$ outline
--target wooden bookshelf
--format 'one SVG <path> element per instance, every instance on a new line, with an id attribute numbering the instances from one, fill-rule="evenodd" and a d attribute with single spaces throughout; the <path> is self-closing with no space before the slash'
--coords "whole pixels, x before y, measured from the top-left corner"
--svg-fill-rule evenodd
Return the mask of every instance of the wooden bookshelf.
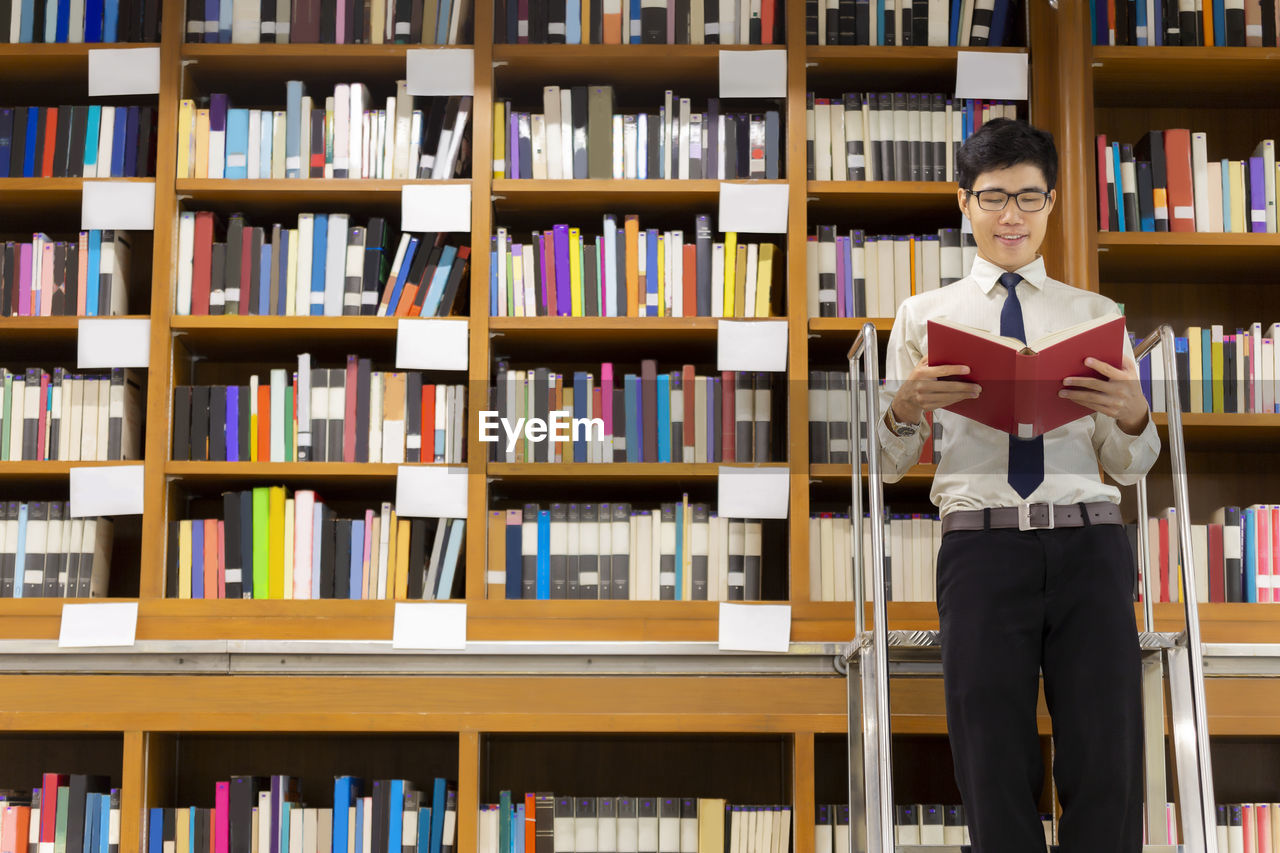
<path id="1" fill-rule="evenodd" d="M 700 677 L 485 674 L 458 674 L 240 675 L 233 673 L 0 674 L 0 726 L 52 758 L 83 747 L 111 764 L 125 788 L 121 853 L 144 851 L 144 808 L 171 804 L 192 780 L 179 758 L 200 752 L 187 739 L 214 738 L 233 754 L 250 755 L 269 733 L 298 733 L 289 750 L 324 750 L 363 737 L 400 736 L 448 755 L 459 787 L 458 850 L 473 851 L 491 738 L 521 735 L 571 736 L 589 753 L 593 737 L 776 738 L 795 816 L 794 853 L 812 853 L 815 756 L 845 732 L 845 682 L 837 675 Z M 404 180 L 176 180 L 177 101 L 196 92 L 249 90 L 265 75 L 272 101 L 283 104 L 283 79 L 391 81 L 403 77 L 407 45 L 217 45 L 184 43 L 184 2 L 164 0 L 157 135 L 156 228 L 133 262 L 150 298 L 129 307 L 152 321 L 144 464 L 146 509 L 115 572 L 136 574 L 139 642 L 284 641 L 323 643 L 391 640 L 394 601 L 175 600 L 164 597 L 167 531 L 188 500 L 215 498 L 221 490 L 281 483 L 370 500 L 394 494 L 397 466 L 388 464 L 176 462 L 171 460 L 171 396 L 197 358 L 237 363 L 280 354 L 354 352 L 388 358 L 395 351 L 396 317 L 175 317 L 176 210 L 247 211 L 253 218 L 331 209 L 397 217 Z M 1093 48 L 1080 4 L 1031 4 L 1029 35 L 1031 62 L 1031 118 L 1056 133 L 1062 162 L 1058 207 L 1046 250 L 1051 274 L 1125 301 L 1133 328 L 1226 310 L 1223 285 L 1245 279 L 1244 309 L 1280 307 L 1274 272 L 1280 248 L 1276 235 L 1097 234 L 1093 132 L 1120 112 L 1157 107 L 1130 120 L 1159 122 L 1184 107 L 1188 122 L 1221 105 L 1226 116 L 1260 102 L 1266 121 L 1280 104 L 1273 82 L 1276 49 Z M 671 359 L 713 359 L 718 319 L 490 317 L 488 240 L 495 228 L 594 223 L 604 213 L 672 218 L 717 211 L 719 180 L 545 181 L 494 179 L 490 168 L 494 98 L 522 98 L 531 86 L 611 80 L 626 92 L 684 88 L 697 96 L 715 91 L 716 46 L 494 45 L 491 3 L 476 2 L 471 178 L 447 182 L 472 189 L 472 267 L 464 311 L 469 329 L 469 370 L 441 380 L 467 383 L 475 412 L 497 356 L 539 364 L 564 351 L 587 363 L 645 351 Z M 806 46 L 803 3 L 785 5 L 788 58 L 781 181 L 788 193 L 787 233 L 769 237 L 782 247 L 775 302 L 789 331 L 784 415 L 773 423 L 789 461 L 765 466 L 791 472 L 790 518 L 770 523 L 783 545 L 766 567 L 788 592 L 795 643 L 847 643 L 853 636 L 852 604 L 809 601 L 809 507 L 848 499 L 850 467 L 808 464 L 808 369 L 841 366 L 864 318 L 806 318 L 806 236 L 822 223 L 901 231 L 956 224 L 955 185 L 923 182 L 842 183 L 805 180 L 804 94 L 876 89 L 950 91 L 959 48 Z M 489 577 L 488 511 L 524 497 L 546 500 L 561 492 L 643 494 L 664 490 L 714 492 L 719 464 L 493 464 L 475 429 L 467 429 L 469 494 L 464 567 L 470 642 L 601 644 L 621 642 L 715 643 L 719 610 L 715 602 L 506 601 Z M 1224 499 L 1255 473 L 1277 468 L 1280 415 L 1183 415 L 1188 446 L 1194 450 L 1192 485 Z M 1280 735 L 1280 694 L 1273 679 L 1210 678 L 1210 730 L 1216 735 Z M 52 82 L 75 104 L 93 45 L 0 45 L 0 76 L 18 85 Z M 72 218 L 83 190 L 81 179 L 0 180 L 0 217 L 26 230 L 43 227 L 26 213 L 33 208 Z M 1203 604 L 1200 613 L 1206 642 L 1280 642 L 1280 612 L 1265 605 Z M 894 679 L 894 733 L 938 737 L 946 732 L 940 680 Z M 61 600 L 0 600 L 0 640 L 47 642 L 58 638 Z M 4 318 L 0 337 L 11 350 L 74 351 L 77 318 Z M 63 491 L 73 463 L 0 462 L 0 492 Z M 891 628 L 936 629 L 933 602 L 891 602 Z M 936 467 L 921 464 L 889 491 L 923 502 Z M 1181 605 L 1156 605 L 1157 629 L 1179 631 Z M 892 318 L 871 319 L 882 339 L 892 330 Z M 1042 705 L 1040 734 L 1050 732 Z"/>

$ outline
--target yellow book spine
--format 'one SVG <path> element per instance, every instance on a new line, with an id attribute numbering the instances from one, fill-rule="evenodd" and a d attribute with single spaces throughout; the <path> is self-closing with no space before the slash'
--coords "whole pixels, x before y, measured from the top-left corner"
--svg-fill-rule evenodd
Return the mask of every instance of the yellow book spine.
<path id="1" fill-rule="evenodd" d="M 493 131 L 494 143 L 493 158 L 493 178 L 505 178 L 507 169 L 505 150 L 508 124 L 505 105 L 504 101 L 494 101 Z"/>
<path id="2" fill-rule="evenodd" d="M 396 550 L 397 558 L 395 596 L 396 600 L 408 600 L 407 587 L 410 568 L 408 563 L 409 557 L 410 521 L 406 519 L 399 519 L 397 529 L 398 533 Z"/>
<path id="3" fill-rule="evenodd" d="M 192 521 L 188 520 L 179 521 L 178 563 L 179 567 L 178 580 L 178 590 L 167 590 L 168 596 L 183 599 L 191 599 L 192 551 Z"/>
<path id="4" fill-rule="evenodd" d="M 1191 378 L 1190 409 L 1191 413 L 1203 413 L 1203 396 L 1201 338 L 1201 327 L 1192 326 L 1183 331 L 1188 341 L 1188 352 Z"/>
<path id="5" fill-rule="evenodd" d="M 581 229 L 570 227 L 569 232 L 569 251 L 571 295 L 571 315 L 577 317 L 582 317 L 584 298 L 583 273 L 581 258 Z"/>
<path id="6" fill-rule="evenodd" d="M 294 569 L 295 503 L 293 498 L 286 498 L 284 505 L 283 519 L 282 568 L 282 598 L 294 599 Z"/>
<path id="7" fill-rule="evenodd" d="M 734 285 L 736 278 L 735 270 L 737 237 L 736 232 L 726 232 L 724 244 L 724 298 L 723 317 L 730 318 L 736 316 L 734 301 Z"/>
<path id="8" fill-rule="evenodd" d="M 1211 329 L 1211 366 L 1212 388 L 1212 412 L 1221 413 L 1225 412 L 1224 381 L 1224 344 L 1223 327 L 1215 324 Z"/>
<path id="9" fill-rule="evenodd" d="M 1230 168 L 1232 216 L 1232 232 L 1244 233 L 1249 231 L 1249 213 L 1246 201 L 1246 191 L 1243 161 L 1231 161 Z"/>
<path id="10" fill-rule="evenodd" d="M 909 241 L 910 273 L 910 291 L 912 295 L 916 295 L 920 290 L 918 284 L 919 266 L 917 263 L 917 253 L 918 245 L 916 240 L 913 235 Z"/>
<path id="11" fill-rule="evenodd" d="M 286 281 L 286 313 L 292 315 L 296 313 L 296 300 L 297 264 L 299 247 L 298 242 L 298 229 L 289 229 L 289 240 Z"/>
<path id="12" fill-rule="evenodd" d="M 273 486 L 268 489 L 268 599 L 283 599 L 283 572 L 284 538 L 285 523 L 284 519 L 286 489 L 281 486 Z"/>
<path id="13" fill-rule="evenodd" d="M 388 535 L 387 573 L 382 598 L 388 600 L 396 598 L 395 592 L 398 584 L 397 570 L 398 556 L 398 518 L 393 509 L 389 514 Z"/>
<path id="14" fill-rule="evenodd" d="M 667 283 L 666 278 L 666 239 L 660 234 L 657 239 L 657 268 L 656 272 L 657 280 L 657 308 L 658 316 L 669 316 L 666 307 L 667 303 L 666 294 Z"/>
<path id="15" fill-rule="evenodd" d="M 181 178 L 191 178 L 190 171 L 194 158 L 194 132 L 195 102 L 191 99 L 181 99 L 180 104 L 178 127 L 179 134 L 176 177 Z"/>
<path id="16" fill-rule="evenodd" d="M 380 556 L 381 516 L 375 512 L 372 519 L 371 529 L 369 558 L 363 565 L 363 582 L 364 598 L 372 600 L 377 598 L 377 579 Z"/>
<path id="17" fill-rule="evenodd" d="M 208 153 L 210 126 L 209 109 L 198 109 L 196 113 L 195 126 L 195 164 L 194 177 L 198 179 L 208 179 Z"/>
<path id="18" fill-rule="evenodd" d="M 249 405 L 250 411 L 249 446 L 249 461 L 254 462 L 259 461 L 257 452 L 258 444 L 258 380 L 255 375 L 250 381 L 250 401 Z"/>
<path id="19" fill-rule="evenodd" d="M 761 243 L 759 251 L 759 257 L 757 273 L 755 317 L 766 317 L 771 316 L 771 295 L 772 269 L 775 246 L 771 243 Z"/>

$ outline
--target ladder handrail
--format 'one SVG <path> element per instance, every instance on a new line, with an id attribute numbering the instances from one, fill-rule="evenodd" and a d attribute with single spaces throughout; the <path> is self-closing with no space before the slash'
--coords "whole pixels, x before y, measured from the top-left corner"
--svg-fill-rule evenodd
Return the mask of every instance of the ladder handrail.
<path id="1" fill-rule="evenodd" d="M 863 645 L 870 645 L 874 663 L 875 729 L 879 760 L 879 838 L 871 838 L 872 820 L 868 814 L 868 849 L 874 853 L 890 853 L 893 849 L 892 758 L 889 701 L 887 606 L 885 600 L 884 533 L 882 523 L 884 502 L 878 443 L 880 370 L 875 326 L 865 322 L 849 353 L 851 417 L 853 450 L 851 541 L 854 566 L 855 637 L 845 656 L 851 663 Z M 1182 803 L 1183 840 L 1189 852 L 1218 853 L 1215 831 L 1216 821 L 1204 685 L 1204 671 L 1191 540 L 1185 444 L 1183 435 L 1173 329 L 1164 323 L 1134 347 L 1135 362 L 1146 356 L 1158 344 L 1163 344 L 1162 351 L 1175 510 L 1182 561 L 1181 575 L 1187 629 L 1178 639 L 1188 658 L 1196 759 L 1199 784 L 1181 792 L 1183 797 L 1200 801 Z M 864 568 L 866 561 L 860 529 L 862 514 L 862 484 L 859 389 L 866 394 L 868 500 L 870 519 L 873 626 L 869 637 L 865 631 Z M 1146 532 L 1147 495 L 1145 474 L 1136 484 L 1139 509 L 1138 535 L 1145 631 L 1154 629 Z M 850 807 L 855 808 L 855 769 L 850 767 Z M 858 842 L 851 826 L 850 849 L 856 851 Z M 861 377 L 857 366 L 864 365 L 866 377 Z"/>

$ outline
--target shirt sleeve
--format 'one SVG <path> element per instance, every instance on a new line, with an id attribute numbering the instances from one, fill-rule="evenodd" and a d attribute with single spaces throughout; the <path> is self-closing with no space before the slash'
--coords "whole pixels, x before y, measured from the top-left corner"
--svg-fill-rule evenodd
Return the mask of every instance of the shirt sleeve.
<path id="1" fill-rule="evenodd" d="M 921 427 L 913 436 L 901 437 L 889 430 L 883 417 L 902 382 L 923 356 L 920 345 L 919 324 L 910 317 L 906 301 L 898 309 L 889 341 L 884 367 L 885 384 L 880 392 L 880 417 L 876 425 L 880 446 L 881 475 L 884 482 L 894 483 L 900 480 L 919 459 L 928 431 Z"/>
<path id="2" fill-rule="evenodd" d="M 1110 416 L 1094 413 L 1095 426 L 1092 440 L 1104 470 L 1120 485 L 1132 485 L 1148 472 L 1159 455 L 1161 444 L 1153 417 L 1148 413 L 1146 427 L 1135 436 L 1124 432 Z M 1126 357 L 1133 358 L 1132 346 L 1126 336 L 1124 347 Z"/>

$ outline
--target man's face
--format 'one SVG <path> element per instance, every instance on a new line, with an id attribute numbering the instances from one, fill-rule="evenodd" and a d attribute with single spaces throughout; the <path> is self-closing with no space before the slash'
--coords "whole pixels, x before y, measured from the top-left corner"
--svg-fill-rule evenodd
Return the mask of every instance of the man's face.
<path id="1" fill-rule="evenodd" d="M 974 180 L 971 193 L 962 188 L 958 190 L 959 207 L 969 218 L 980 256 L 1007 271 L 1015 271 L 1034 260 L 1045 235 L 1048 219 L 1056 198 L 1056 191 L 1050 191 L 1044 208 L 1035 212 L 1023 211 L 1018 203 L 1017 194 L 1029 191 L 1045 192 L 1048 188 L 1044 174 L 1039 167 L 1029 163 L 1023 163 L 1011 167 L 983 172 Z M 1011 195 L 1002 209 L 993 211 L 981 208 L 978 193 L 993 190 L 1003 191 Z"/>

